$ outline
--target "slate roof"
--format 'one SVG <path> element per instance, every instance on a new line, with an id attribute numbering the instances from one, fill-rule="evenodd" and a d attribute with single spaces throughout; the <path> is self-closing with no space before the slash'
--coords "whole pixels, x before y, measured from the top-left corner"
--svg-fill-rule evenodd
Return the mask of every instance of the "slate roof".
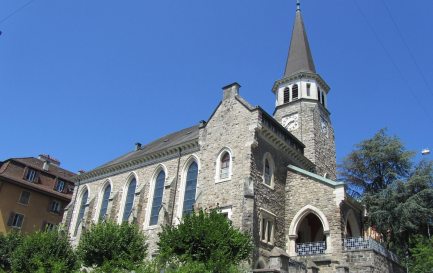
<path id="1" fill-rule="evenodd" d="M 301 12 L 298 3 L 298 8 L 296 12 L 295 22 L 294 24 L 288 57 L 285 70 L 284 77 L 288 77 L 301 72 L 307 72 L 316 73 L 315 67 L 310 48 L 304 24 Z"/>
<path id="2" fill-rule="evenodd" d="M 156 152 L 161 151 L 168 148 L 177 146 L 178 145 L 198 138 L 199 132 L 199 125 L 195 125 L 167 135 L 156 140 L 144 146 L 142 146 L 140 150 L 130 152 L 115 159 L 94 169 L 89 172 L 91 172 L 110 166 L 140 158 L 152 153 Z"/>

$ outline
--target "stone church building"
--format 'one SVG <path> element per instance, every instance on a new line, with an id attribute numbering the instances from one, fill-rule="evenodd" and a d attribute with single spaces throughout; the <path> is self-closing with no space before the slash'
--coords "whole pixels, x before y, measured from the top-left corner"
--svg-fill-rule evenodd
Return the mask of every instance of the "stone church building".
<path id="1" fill-rule="evenodd" d="M 74 244 L 78 243 L 81 233 L 93 223 L 107 218 L 118 222 L 135 221 L 148 237 L 149 255 L 157 255 L 157 234 L 163 225 L 174 225 L 180 222 L 183 216 L 198 208 L 218 208 L 235 226 L 252 234 L 255 248 L 251 261 L 251 269 L 257 272 L 402 272 L 396 257 L 374 241 L 363 236 L 362 218 L 365 210 L 345 194 L 345 183 L 336 181 L 336 157 L 334 132 L 328 107 L 329 86 L 316 71 L 298 2 L 288 58 L 283 77 L 275 82 L 272 90 L 275 96 L 276 106 L 273 114 L 268 113 L 258 106 L 253 106 L 240 96 L 240 85 L 236 83 L 223 87 L 222 99 L 208 120 L 158 139 L 146 145 L 137 144 L 134 150 L 91 171 L 81 174 L 75 178 L 76 186 L 71 204 L 67 207 L 63 221 Z"/>

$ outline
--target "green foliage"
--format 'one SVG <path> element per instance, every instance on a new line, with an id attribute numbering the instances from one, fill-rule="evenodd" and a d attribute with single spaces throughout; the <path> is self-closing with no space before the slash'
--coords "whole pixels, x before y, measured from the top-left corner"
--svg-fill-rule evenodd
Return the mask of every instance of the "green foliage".
<path id="1" fill-rule="evenodd" d="M 169 226 L 163 227 L 163 231 L 159 234 L 160 240 L 158 244 L 159 248 L 160 257 L 163 263 L 168 264 L 174 264 L 179 272 L 195 272 L 195 270 L 203 272 L 230 272 L 231 268 L 249 257 L 252 250 L 252 243 L 250 235 L 239 231 L 232 226 L 223 215 L 214 210 L 208 213 L 202 210 L 198 213 L 195 213 L 185 216 L 180 224 L 176 226 Z"/>
<path id="2" fill-rule="evenodd" d="M 1 234 L 0 235 L 0 272 L 5 271 L 10 271 L 11 269 L 11 264 L 12 254 L 15 249 L 21 244 L 23 237 L 20 232 L 12 232 L 5 235 Z"/>
<path id="3" fill-rule="evenodd" d="M 414 247 L 410 249 L 412 256 L 412 260 L 411 265 L 410 272 L 415 273 L 421 273 L 432 272 L 433 266 L 433 238 L 428 240 L 419 236 L 416 240 L 416 243 Z"/>
<path id="4" fill-rule="evenodd" d="M 412 163 L 413 153 L 408 151 L 397 137 L 386 136 L 386 131 L 382 129 L 370 139 L 364 141 L 357 145 L 355 150 L 346 157 L 340 167 L 341 178 L 349 184 L 349 193 L 356 197 L 366 206 L 368 214 L 366 225 L 374 227 L 382 236 L 388 247 L 402 257 L 406 256 L 411 246 L 411 239 L 415 236 L 428 237 L 428 226 L 433 219 L 433 162 L 422 161 L 416 165 Z"/>
<path id="5" fill-rule="evenodd" d="M 38 232 L 25 236 L 21 243 L 12 254 L 12 270 L 15 272 L 23 272 L 21 273 L 32 272 L 55 273 L 70 272 L 77 268 L 77 259 L 65 234 L 55 231 Z"/>
<path id="6" fill-rule="evenodd" d="M 367 224 L 375 227 L 378 232 L 380 232 L 390 248 L 395 250 L 401 254 L 405 254 L 410 245 L 410 238 L 416 235 L 427 236 L 429 225 L 433 217 L 433 164 L 430 162 L 421 162 L 409 176 L 406 181 L 396 181 L 385 189 L 377 193 L 370 193 L 365 195 L 363 201 L 367 208 L 368 213 Z"/>
<path id="7" fill-rule="evenodd" d="M 80 242 L 77 251 L 84 265 L 88 267 L 100 267 L 101 272 L 121 272 L 122 269 L 132 270 L 139 266 L 143 261 L 146 255 L 147 247 L 145 236 L 140 232 L 135 224 L 123 223 L 119 225 L 113 222 L 102 222 L 93 226 L 81 236 Z"/>
<path id="8" fill-rule="evenodd" d="M 349 185 L 349 193 L 353 196 L 358 198 L 367 193 L 376 193 L 384 189 L 395 181 L 406 177 L 409 175 L 412 166 L 411 161 L 414 153 L 406 150 L 404 146 L 398 138 L 386 135 L 386 130 L 382 129 L 371 138 L 356 145 L 356 149 L 343 159 L 343 162 L 340 166 L 340 175 L 342 180 L 346 181 Z"/>

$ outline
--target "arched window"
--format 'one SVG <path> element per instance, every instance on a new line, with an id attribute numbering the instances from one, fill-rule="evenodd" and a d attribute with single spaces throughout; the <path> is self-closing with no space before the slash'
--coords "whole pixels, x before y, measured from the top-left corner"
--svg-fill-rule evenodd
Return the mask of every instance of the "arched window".
<path id="1" fill-rule="evenodd" d="M 101 205 L 99 213 L 99 220 L 105 220 L 106 218 L 107 210 L 110 196 L 111 192 L 111 185 L 108 183 L 104 190 L 102 198 Z"/>
<path id="2" fill-rule="evenodd" d="M 196 194 L 197 181 L 198 171 L 198 166 L 196 162 L 194 162 L 196 161 L 192 162 L 188 169 L 186 179 L 185 187 L 185 191 L 183 205 L 182 215 L 186 215 L 192 213 L 194 204 L 195 204 Z"/>
<path id="3" fill-rule="evenodd" d="M 123 222 L 128 221 L 129 218 L 132 211 L 132 209 L 134 201 L 136 185 L 136 180 L 134 177 L 129 183 L 126 197 L 125 202 L 122 219 Z"/>
<path id="4" fill-rule="evenodd" d="M 298 85 L 296 84 L 294 84 L 292 88 L 292 100 L 294 100 L 298 99 L 299 92 L 298 91 Z"/>
<path id="5" fill-rule="evenodd" d="M 269 153 L 266 153 L 263 160 L 263 182 L 268 186 L 273 188 L 274 180 L 274 174 L 275 166 L 271 156 Z"/>
<path id="6" fill-rule="evenodd" d="M 290 90 L 288 87 L 284 89 L 283 98 L 283 103 L 288 103 L 290 100 Z"/>
<path id="7" fill-rule="evenodd" d="M 322 93 L 319 87 L 317 87 L 318 101 L 321 102 L 322 98 Z"/>
<path id="8" fill-rule="evenodd" d="M 268 159 L 265 159 L 264 172 L 264 180 L 265 184 L 270 186 L 271 184 L 271 180 L 272 176 L 270 167 Z"/>
<path id="9" fill-rule="evenodd" d="M 88 191 L 86 188 L 82 194 L 80 205 L 75 228 L 74 235 L 75 236 L 77 235 L 78 231 L 78 229 L 83 219 L 86 206 L 86 205 L 88 201 Z"/>
<path id="10" fill-rule="evenodd" d="M 307 96 L 310 97 L 311 95 L 311 84 L 309 83 L 308 82 L 306 86 L 307 90 Z"/>
<path id="11" fill-rule="evenodd" d="M 159 223 L 158 222 L 159 211 L 162 204 L 163 195 L 165 179 L 165 173 L 162 169 L 156 178 L 155 182 L 151 212 L 149 226 L 155 225 Z"/>
<path id="12" fill-rule="evenodd" d="M 230 170 L 230 154 L 227 152 L 226 152 L 221 156 L 220 169 L 220 179 L 225 179 L 229 178 Z"/>
<path id="13" fill-rule="evenodd" d="M 325 106 L 325 95 L 323 91 L 322 93 L 322 97 L 321 102 L 322 100 L 322 105 Z"/>

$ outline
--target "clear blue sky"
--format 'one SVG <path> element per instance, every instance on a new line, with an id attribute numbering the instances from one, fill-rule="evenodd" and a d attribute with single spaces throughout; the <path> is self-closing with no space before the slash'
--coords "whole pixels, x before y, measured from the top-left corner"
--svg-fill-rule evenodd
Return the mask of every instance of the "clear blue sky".
<path id="1" fill-rule="evenodd" d="M 254 105 L 259 105 L 269 112 L 273 112 L 275 99 L 271 91 L 274 81 L 281 77 L 284 69 L 295 11 L 295 0 L 192 0 L 124 1 L 80 0 L 68 1 L 34 0 L 31 4 L 0 24 L 0 106 L 1 112 L 0 161 L 11 157 L 26 157 L 46 153 L 60 159 L 62 166 L 73 171 L 89 170 L 131 150 L 137 141 L 146 143 L 163 135 L 208 119 L 222 97 L 221 87 L 234 81 L 242 84 L 241 95 Z M 380 128 L 387 127 L 390 133 L 399 136 L 409 149 L 419 151 L 425 147 L 433 148 L 433 81 L 433 0 L 336 0 L 324 1 L 302 0 L 302 10 L 317 70 L 330 86 L 329 108 L 336 133 L 337 157 L 338 162 L 360 141 L 370 137 Z M 0 5 L 0 20 L 27 2 L 23 0 L 1 0 Z M 388 8 L 399 30 L 397 31 L 384 3 Z M 407 48 L 400 37 L 406 41 Z"/>

